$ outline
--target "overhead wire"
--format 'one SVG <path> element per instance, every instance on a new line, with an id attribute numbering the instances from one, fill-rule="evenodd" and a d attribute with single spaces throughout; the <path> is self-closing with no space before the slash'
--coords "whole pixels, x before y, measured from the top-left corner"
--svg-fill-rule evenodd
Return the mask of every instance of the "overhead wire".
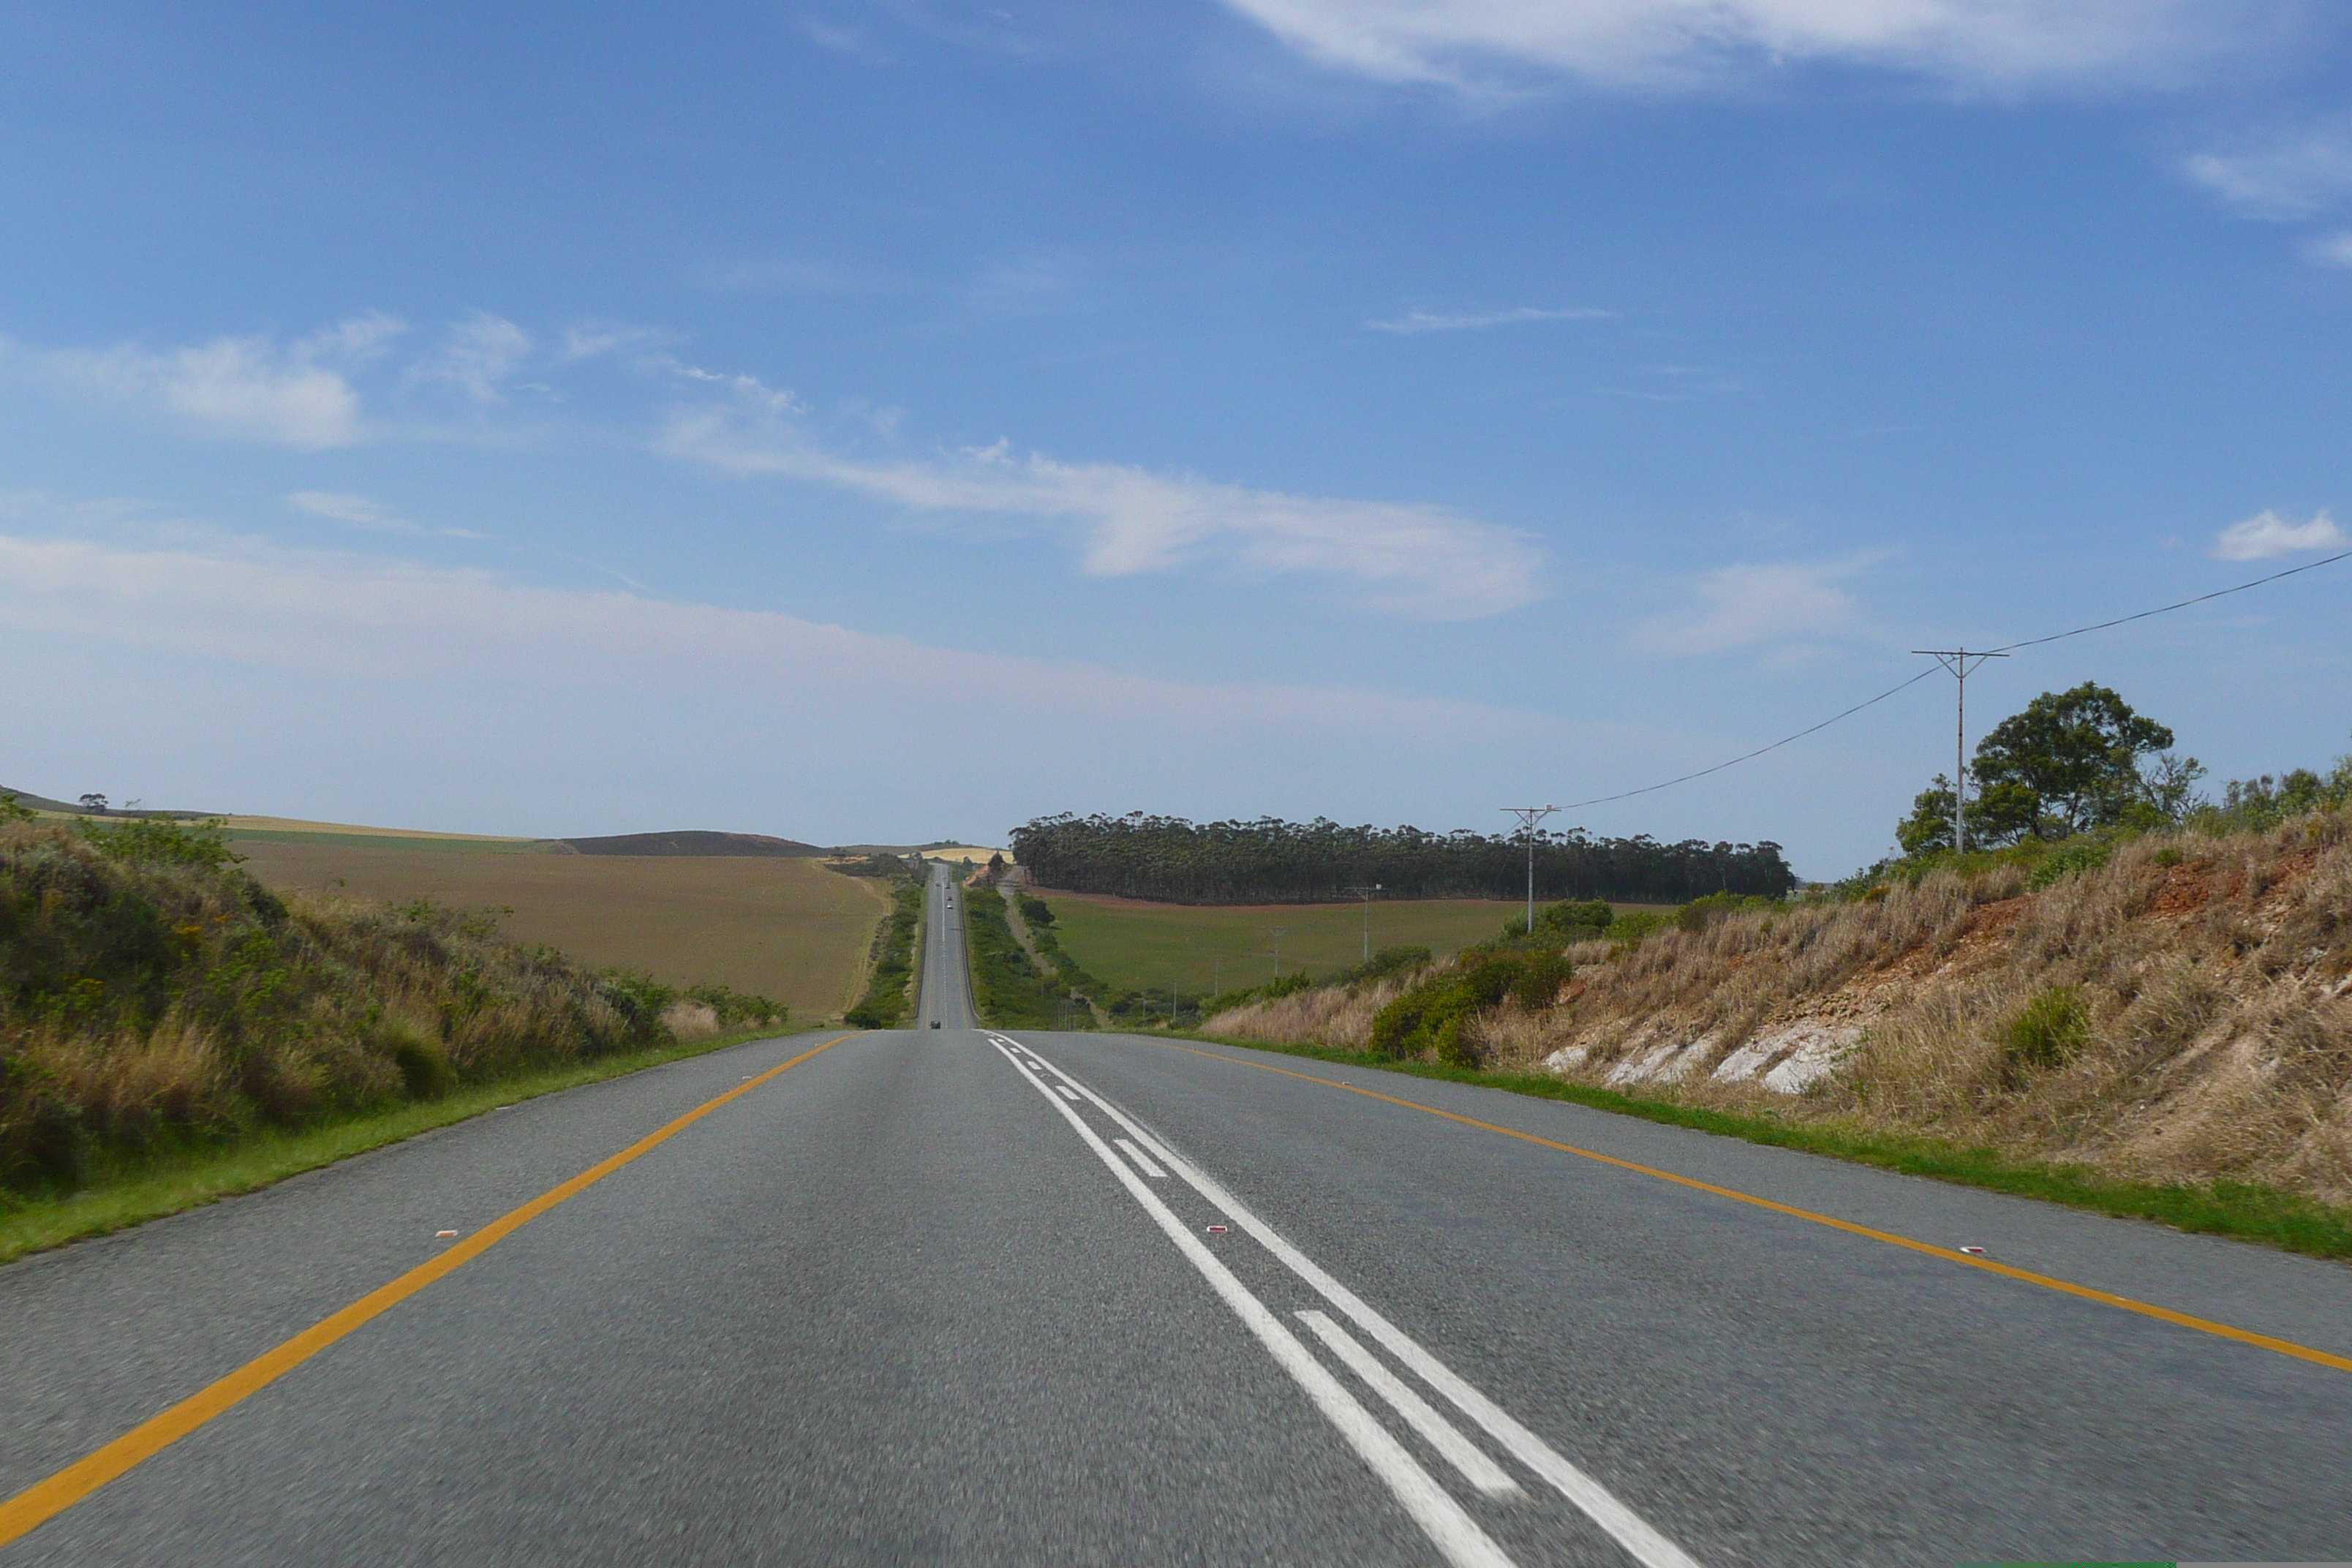
<path id="1" fill-rule="evenodd" d="M 1559 809 L 1570 810 L 1622 800 L 1662 790 L 1729 769 L 1807 737 L 1898 694 L 1943 667 L 1926 668 L 1910 679 L 1814 724 L 1727 761 L 1656 784 L 1571 803 Z M 2352 551 L 2345 551 L 2263 577 L 2135 614 L 2035 638 L 2025 639 L 1979 651 L 1992 654 L 2035 647 L 2156 616 L 2242 592 L 2352 558 Z"/>

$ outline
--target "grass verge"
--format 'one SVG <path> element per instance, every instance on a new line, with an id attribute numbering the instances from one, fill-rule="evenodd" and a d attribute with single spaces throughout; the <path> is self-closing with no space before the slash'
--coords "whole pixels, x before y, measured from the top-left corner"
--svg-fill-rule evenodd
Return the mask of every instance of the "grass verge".
<path id="1" fill-rule="evenodd" d="M 25 1255 L 118 1230 L 272 1184 L 279 1180 L 522 1100 L 757 1040 L 814 1031 L 821 1025 L 743 1029 L 686 1043 L 622 1054 L 464 1087 L 437 1100 L 417 1102 L 298 1131 L 261 1132 L 228 1145 L 183 1152 L 117 1173 L 63 1198 L 7 1201 L 0 1210 L 0 1265 Z"/>
<path id="2" fill-rule="evenodd" d="M 1567 1101 L 1603 1111 L 2127 1218 L 2153 1221 L 2185 1232 L 2220 1236 L 2327 1259 L 2352 1259 L 2352 1212 L 2267 1186 L 2227 1182 L 2201 1185 L 2138 1183 L 2117 1179 L 2084 1166 L 2028 1160 L 1982 1147 L 1967 1147 L 1923 1136 L 1895 1136 L 1843 1126 L 1735 1114 L 1580 1084 L 1543 1074 L 1457 1068 L 1318 1047 L 1272 1043 L 1156 1028 L 1139 1032 L 1148 1037 L 1183 1038 Z"/>

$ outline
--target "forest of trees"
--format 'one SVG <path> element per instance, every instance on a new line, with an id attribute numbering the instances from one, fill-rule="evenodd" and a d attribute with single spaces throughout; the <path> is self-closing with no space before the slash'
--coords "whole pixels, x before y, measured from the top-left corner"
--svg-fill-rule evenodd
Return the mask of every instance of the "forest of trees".
<path id="1" fill-rule="evenodd" d="M 1523 837 L 1341 826 L 1324 819 L 1300 825 L 1272 818 L 1200 824 L 1136 813 L 1122 817 L 1060 816 L 1032 820 L 1011 835 L 1014 856 L 1040 887 L 1189 904 L 1233 904 L 1340 900 L 1378 883 L 1383 898 L 1517 898 L 1526 890 L 1527 841 Z M 1625 902 L 1678 903 L 1716 891 L 1780 898 L 1797 882 L 1776 843 L 1660 843 L 1645 836 L 1628 839 L 1595 838 L 1574 831 L 1537 834 L 1536 894 L 1542 900 L 1603 899 Z"/>

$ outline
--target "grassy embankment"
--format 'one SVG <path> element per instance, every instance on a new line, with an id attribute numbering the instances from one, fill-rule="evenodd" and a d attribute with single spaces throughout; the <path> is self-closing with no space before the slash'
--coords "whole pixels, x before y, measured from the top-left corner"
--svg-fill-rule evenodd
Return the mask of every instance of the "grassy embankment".
<path id="1" fill-rule="evenodd" d="M 1072 973 L 1066 963 L 1057 964 L 1054 975 L 1045 975 L 1015 938 L 999 889 L 983 881 L 970 884 L 962 900 L 975 997 L 983 1022 L 997 1027 L 1080 1029 L 1092 1027 L 1092 1012 L 1071 994 L 1074 984 L 1082 984 L 1085 977 Z M 1029 928 L 1047 964 L 1055 963 L 1051 930 L 1032 921 Z"/>
<path id="2" fill-rule="evenodd" d="M 1273 927 L 1286 928 L 1279 940 L 1282 973 L 1325 978 L 1357 966 L 1365 955 L 1365 910 L 1358 903 L 1231 907 L 1165 904 L 1039 889 L 1054 911 L 1061 945 L 1090 973 L 1116 989 L 1166 994 L 1172 984 L 1182 996 L 1200 997 L 1258 984 L 1276 977 Z M 1376 900 L 1370 908 L 1370 947 L 1424 946 L 1442 958 L 1494 936 L 1521 907 L 1507 900 Z"/>
<path id="3" fill-rule="evenodd" d="M 152 819 L 68 826 L 27 822 L 1 805 L 0 946 L 0 1255 L 87 1235 L 236 1191 L 532 1093 L 782 1029 L 781 1006 L 716 984 L 678 991 L 639 973 L 594 973 L 551 949 L 526 949 L 499 935 L 495 920 L 417 902 L 394 907 L 274 893 L 236 866 L 218 828 Z"/>
<path id="4" fill-rule="evenodd" d="M 845 1014 L 845 1022 L 859 1028 L 891 1029 L 905 1026 L 913 1010 L 916 952 L 922 923 L 924 883 L 919 877 L 899 879 L 891 885 L 889 911 L 874 932 L 866 986 L 862 999 Z"/>
<path id="5" fill-rule="evenodd" d="M 1539 1072 L 1453 1067 L 1429 1060 L 1399 1060 L 1382 1054 L 1188 1031 L 1154 1030 L 1156 1035 L 1280 1053 L 1331 1064 L 1495 1089 L 1916 1175 L 2261 1244 L 2327 1258 L 2352 1258 L 2352 1210 L 2260 1184 L 2133 1182 L 2083 1164 L 2037 1160 L 1921 1135 L 1906 1136 L 1830 1124 L 1811 1124 L 1769 1113 L 1746 1114 L 1642 1094 L 1621 1092 Z"/>
<path id="6" fill-rule="evenodd" d="M 1494 948 L 1414 974 L 1257 1000 L 1211 1020 L 1210 1037 L 1501 1087 L 1981 1186 L 2336 1257 L 2352 1256 L 2352 814 L 2334 808 L 2257 828 L 2219 820 L 2196 829 L 2126 834 L 1881 868 L 1834 898 L 1791 904 L 1702 903 L 1633 941 L 1564 936 L 1550 952 Z"/>

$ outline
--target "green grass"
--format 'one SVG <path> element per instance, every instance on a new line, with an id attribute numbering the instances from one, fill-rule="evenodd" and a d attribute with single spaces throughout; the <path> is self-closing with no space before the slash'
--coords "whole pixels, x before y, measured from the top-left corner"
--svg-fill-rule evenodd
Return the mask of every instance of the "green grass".
<path id="1" fill-rule="evenodd" d="M 0 1199 L 0 1261 L 117 1230 L 269 1185 L 279 1180 L 522 1100 L 757 1040 L 814 1031 L 817 1024 L 740 1030 L 696 1041 L 517 1075 L 497 1082 L 467 1086 L 440 1100 L 418 1102 L 296 1131 L 265 1131 L 227 1145 L 186 1152 L 110 1174 L 63 1198 Z"/>
<path id="2" fill-rule="evenodd" d="M 1414 1077 L 1486 1087 L 1874 1167 L 2267 1246 L 2324 1258 L 2352 1259 L 2352 1211 L 2273 1188 L 2223 1181 L 2203 1186 L 2122 1181 L 2081 1165 L 2036 1161 L 1915 1135 L 1890 1135 L 1832 1123 L 1801 1123 L 1772 1117 L 1740 1115 L 1584 1085 L 1542 1074 L 1455 1068 L 1318 1047 L 1279 1045 L 1207 1035 L 1153 1030 L 1146 1037 L 1188 1038 Z"/>
<path id="3" fill-rule="evenodd" d="M 1093 1015 L 1066 996 L 1066 984 L 1044 976 L 1014 937 L 999 891 L 984 884 L 968 887 L 962 906 L 975 998 L 982 1019 L 992 1026 L 1066 1029 L 1090 1026 Z"/>
<path id="4" fill-rule="evenodd" d="M 1055 911 L 1060 945 L 1087 972 L 1118 989 L 1166 992 L 1172 983 L 1185 995 L 1200 995 L 1263 983 L 1275 976 L 1273 927 L 1286 927 L 1279 943 L 1283 972 L 1327 976 L 1359 964 L 1365 955 L 1365 909 L 1360 903 L 1239 907 L 1152 904 L 1047 890 L 1039 893 Z M 1499 900 L 1377 900 L 1370 908 L 1371 950 L 1407 944 L 1428 946 L 1440 958 L 1496 935 L 1525 906 Z"/>

